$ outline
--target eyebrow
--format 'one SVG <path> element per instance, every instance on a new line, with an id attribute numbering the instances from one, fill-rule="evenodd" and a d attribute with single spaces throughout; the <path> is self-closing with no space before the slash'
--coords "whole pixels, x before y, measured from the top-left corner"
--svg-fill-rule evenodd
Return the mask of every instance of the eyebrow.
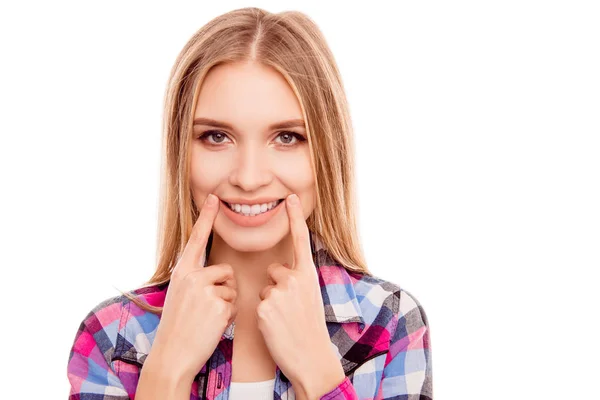
<path id="1" fill-rule="evenodd" d="M 233 126 L 225 122 L 220 121 L 208 118 L 199 117 L 194 119 L 193 126 L 200 125 L 205 125 L 225 129 L 234 130 Z M 291 120 L 283 121 L 272 124 L 269 126 L 269 130 L 284 129 L 298 127 L 306 129 L 305 124 L 303 119 L 293 119 Z"/>

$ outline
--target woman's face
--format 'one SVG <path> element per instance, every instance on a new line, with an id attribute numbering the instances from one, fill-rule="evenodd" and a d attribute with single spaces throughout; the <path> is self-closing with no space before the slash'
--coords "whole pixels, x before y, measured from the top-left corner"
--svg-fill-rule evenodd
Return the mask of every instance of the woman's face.
<path id="1" fill-rule="evenodd" d="M 231 63 L 217 66 L 210 70 L 201 87 L 194 115 L 194 124 L 191 148 L 191 184 L 194 202 L 200 208 L 210 192 L 217 195 L 221 201 L 219 211 L 212 228 L 229 246 L 238 251 L 261 251 L 272 248 L 289 233 L 289 221 L 284 202 L 263 214 L 245 216 L 241 213 L 261 212 L 272 206 L 271 202 L 282 199 L 293 193 L 299 196 L 306 219 L 312 212 L 316 204 L 315 190 L 306 131 L 300 105 L 294 93 L 285 80 L 275 69 L 256 63 Z M 225 202 L 240 204 L 238 214 L 229 209 Z M 296 122 L 284 127 L 275 126 L 288 121 Z"/>

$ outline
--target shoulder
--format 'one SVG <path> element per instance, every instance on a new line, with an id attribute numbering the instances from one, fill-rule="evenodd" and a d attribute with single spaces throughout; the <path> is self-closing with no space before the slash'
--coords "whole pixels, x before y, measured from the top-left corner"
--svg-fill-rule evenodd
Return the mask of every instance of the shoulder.
<path id="1" fill-rule="evenodd" d="M 358 273 L 348 272 L 351 277 L 363 318 L 367 325 L 376 325 L 384 328 L 389 338 L 389 343 L 397 346 L 408 345 L 408 341 L 423 336 L 428 340 L 429 323 L 426 312 L 420 300 L 410 291 L 398 284 L 377 276 Z"/>
<path id="2" fill-rule="evenodd" d="M 108 345 L 110 341 L 114 341 L 115 336 L 109 333 L 118 324 L 122 317 L 123 311 L 123 295 L 119 295 L 102 300 L 94 306 L 88 311 L 80 325 L 79 329 L 78 336 L 83 332 L 87 332 L 91 334 L 96 338 L 100 337 L 102 331 L 106 335 L 105 339 L 113 339 L 114 340 L 102 340 L 102 345 Z"/>
<path id="3" fill-rule="evenodd" d="M 91 308 L 80 323 L 70 351 L 67 366 L 67 375 L 71 386 L 69 398 L 100 398 L 123 399 L 133 398 L 135 391 L 134 383 L 127 375 L 132 369 L 131 364 L 141 365 L 145 356 L 146 344 L 153 326 L 150 313 L 139 309 L 133 309 L 131 300 L 123 294 L 104 299 Z M 128 293 L 146 300 L 151 294 L 160 293 L 160 287 L 155 286 L 136 289 Z"/>
<path id="4" fill-rule="evenodd" d="M 398 317 L 404 316 L 410 313 L 420 313 L 426 321 L 427 318 L 422 304 L 413 293 L 398 284 L 375 275 L 368 275 L 349 271 L 349 274 L 352 278 L 354 289 L 357 296 L 361 299 L 360 304 L 364 303 L 364 299 L 369 301 L 363 307 L 374 306 L 385 307 Z"/>
<path id="5" fill-rule="evenodd" d="M 422 385 L 423 393 L 431 393 L 431 347 L 430 328 L 428 318 L 422 303 L 414 294 L 397 284 L 378 277 L 366 276 L 362 279 L 370 287 L 370 291 L 382 291 L 391 292 L 381 304 L 378 312 L 374 313 L 373 326 L 378 326 L 386 343 L 378 344 L 387 348 L 383 365 L 386 375 L 392 377 L 402 376 L 410 371 L 415 373 L 421 380 L 416 381 Z M 364 302 L 360 305 L 365 304 L 364 309 L 368 309 L 370 301 Z"/>
<path id="6" fill-rule="evenodd" d="M 84 319 L 83 323 L 89 324 L 98 323 L 104 326 L 112 324 L 115 320 L 120 318 L 130 307 L 131 300 L 122 294 L 106 298 L 101 300 L 93 306 Z M 156 297 L 160 295 L 164 290 L 165 285 L 152 285 L 137 288 L 132 290 L 127 293 L 151 304 L 156 302 Z M 163 300 L 164 303 L 164 295 Z"/>
<path id="7" fill-rule="evenodd" d="M 92 339 L 106 357 L 110 357 L 119 346 L 121 341 L 128 338 L 129 334 L 135 331 L 131 329 L 133 325 L 139 326 L 150 320 L 159 318 L 151 313 L 141 309 L 122 293 L 102 300 L 91 308 L 84 317 L 79 326 L 74 345 L 89 346 L 89 341 Z M 164 285 L 153 285 L 137 288 L 128 292 L 147 303 L 156 305 L 157 300 L 164 292 Z"/>

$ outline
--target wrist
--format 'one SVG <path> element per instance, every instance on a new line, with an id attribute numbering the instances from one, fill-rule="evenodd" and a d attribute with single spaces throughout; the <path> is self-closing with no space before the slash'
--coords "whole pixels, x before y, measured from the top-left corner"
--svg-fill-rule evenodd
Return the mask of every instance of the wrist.
<path id="1" fill-rule="evenodd" d="M 194 377 L 169 367 L 169 363 L 162 362 L 155 352 L 153 357 L 151 352 L 147 357 L 141 371 L 136 396 L 142 399 L 151 398 L 161 399 L 166 398 L 186 398 L 190 392 Z"/>
<path id="2" fill-rule="evenodd" d="M 296 383 L 292 382 L 292 385 L 296 387 L 301 399 L 310 400 L 318 400 L 324 395 L 330 392 L 343 382 L 346 376 L 344 371 L 338 359 L 333 360 L 322 364 L 322 368 L 319 370 L 313 370 L 312 376 L 306 375 L 303 377 L 298 379 Z"/>
<path id="3" fill-rule="evenodd" d="M 168 354 L 171 354 L 162 350 L 162 346 L 153 346 L 144 363 L 144 368 L 147 368 L 149 373 L 155 377 L 170 385 L 176 385 L 192 383 L 195 376 L 195 374 L 182 368 L 182 363 L 175 362 Z"/>
<path id="4" fill-rule="evenodd" d="M 188 381 L 191 383 L 198 371 L 187 368 L 185 364 L 177 361 L 183 358 L 178 350 L 169 347 L 168 342 L 161 342 L 157 337 L 152 345 L 151 350 L 146 359 L 144 365 L 149 364 L 152 366 L 150 367 L 154 374 L 158 375 L 162 378 L 175 382 L 183 381 L 184 382 Z"/>

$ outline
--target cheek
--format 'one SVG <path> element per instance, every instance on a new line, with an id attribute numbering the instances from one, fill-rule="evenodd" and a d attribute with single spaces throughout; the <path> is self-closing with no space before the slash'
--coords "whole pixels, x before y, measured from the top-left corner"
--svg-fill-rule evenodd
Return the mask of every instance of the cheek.
<path id="1" fill-rule="evenodd" d="M 302 200 L 303 211 L 306 218 L 313 212 L 316 205 L 316 188 L 309 156 L 295 159 L 294 162 L 287 162 L 277 167 L 277 176 L 280 182 L 292 193 L 298 194 Z"/>
<path id="2" fill-rule="evenodd" d="M 306 196 L 313 189 L 315 184 L 311 167 L 310 160 L 305 157 L 299 157 L 292 160 L 288 159 L 278 165 L 276 169 L 278 178 L 283 184 L 293 192 L 296 192 L 297 194 Z"/>
<path id="3" fill-rule="evenodd" d="M 191 156 L 192 158 L 190 164 L 190 181 L 191 187 L 194 193 L 202 194 L 203 197 L 213 190 L 226 176 L 227 172 L 227 168 L 219 168 L 218 165 L 213 158 L 197 151 L 192 151 Z"/>

